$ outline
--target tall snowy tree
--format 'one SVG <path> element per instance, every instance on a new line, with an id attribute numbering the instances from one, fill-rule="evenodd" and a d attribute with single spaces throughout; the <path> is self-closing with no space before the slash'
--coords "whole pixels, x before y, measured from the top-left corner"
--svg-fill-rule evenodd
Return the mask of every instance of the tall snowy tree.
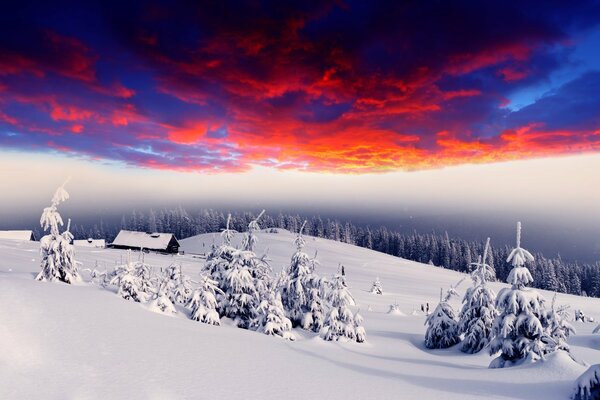
<path id="1" fill-rule="evenodd" d="M 317 332 L 322 328 L 324 321 L 325 304 L 324 306 L 323 296 L 325 292 L 325 281 L 315 274 L 316 256 L 311 259 L 303 250 L 305 245 L 305 241 L 302 234 L 307 221 L 304 221 L 294 241 L 296 247 L 296 251 L 292 256 L 289 267 L 282 274 L 277 285 L 281 294 L 282 302 L 287 316 L 292 322 L 293 326 L 301 326 L 305 329 Z"/>
<path id="2" fill-rule="evenodd" d="M 231 241 L 236 232 L 230 228 L 231 218 L 231 214 L 229 214 L 226 221 L 226 228 L 222 230 L 221 235 L 223 242 L 220 246 L 213 245 L 212 249 L 207 256 L 207 260 L 203 269 L 209 274 L 210 278 L 216 282 L 217 287 L 221 289 L 221 293 L 217 293 L 217 301 L 219 314 L 223 315 L 227 304 L 227 300 L 224 293 L 224 290 L 227 286 L 227 273 L 233 259 L 233 255 L 237 250 L 231 245 Z"/>
<path id="3" fill-rule="evenodd" d="M 486 263 L 488 254 L 490 238 L 488 238 L 484 249 L 483 258 L 480 258 L 478 263 L 474 263 L 475 269 L 471 275 L 473 282 L 473 286 L 467 290 L 463 299 L 463 307 L 459 315 L 459 332 L 464 335 L 461 350 L 466 353 L 476 353 L 482 350 L 489 342 L 493 324 L 497 314 L 495 307 L 495 293 L 486 284 L 488 280 L 494 278 L 494 270 Z"/>
<path id="4" fill-rule="evenodd" d="M 427 316 L 425 323 L 427 326 L 425 337 L 425 347 L 432 349 L 441 349 L 450 347 L 460 342 L 460 334 L 454 310 L 449 303 L 451 298 L 458 295 L 456 288 L 462 281 L 453 286 L 443 296 L 443 289 L 440 289 L 440 301 L 432 313 Z"/>
<path id="5" fill-rule="evenodd" d="M 545 332 L 542 321 L 544 317 L 544 299 L 537 291 L 525 287 L 534 281 L 531 274 L 525 266 L 526 262 L 533 262 L 534 258 L 531 253 L 521 247 L 521 225 L 520 221 L 517 225 L 517 233 L 516 246 L 510 253 L 507 260 L 513 267 L 508 276 L 508 283 L 513 285 L 509 288 L 504 288 L 499 292 L 496 303 L 496 307 L 501 314 L 495 319 L 492 330 L 492 339 L 490 345 L 490 354 L 502 353 L 490 363 L 490 368 L 499 368 L 512 366 L 527 362 L 533 362 L 544 356 L 544 344 L 542 340 Z"/>
<path id="6" fill-rule="evenodd" d="M 44 209 L 40 220 L 42 228 L 50 233 L 40 239 L 41 267 L 41 272 L 37 275 L 36 280 L 41 281 L 60 281 L 68 283 L 72 283 L 81 280 L 77 267 L 77 263 L 74 258 L 74 249 L 72 245 L 73 236 L 70 231 L 70 220 L 65 231 L 61 234 L 58 227 L 64 224 L 62 218 L 57 209 L 60 203 L 65 201 L 70 197 L 64 187 L 66 182 L 58 188 L 52 198 L 50 206 Z"/>
<path id="7" fill-rule="evenodd" d="M 287 315 L 294 326 L 300 325 L 303 317 L 308 308 L 308 297 L 307 292 L 311 289 L 305 285 L 306 279 L 311 274 L 310 265 L 310 258 L 303 250 L 305 243 L 302 233 L 306 223 L 304 222 L 299 231 L 297 236 L 294 241 L 296 247 L 296 251 L 292 256 L 290 266 L 283 273 L 278 284 L 281 295 L 283 305 Z"/>
<path id="8" fill-rule="evenodd" d="M 331 307 L 328 313 L 321 335 L 324 340 L 331 341 L 336 341 L 343 337 L 360 343 L 366 341 L 366 333 L 362 324 L 363 320 L 359 313 L 353 314 L 349 307 L 355 305 L 355 301 L 350 292 L 345 282 L 345 278 L 340 275 L 335 275 L 331 284 L 331 288 L 327 296 L 327 299 Z"/>
<path id="9" fill-rule="evenodd" d="M 264 215 L 265 211 L 264 208 L 261 213 L 253 220 L 249 223 L 247 232 L 244 236 L 243 242 L 242 244 L 242 248 L 247 251 L 254 251 L 255 246 L 258 241 L 256 234 L 256 232 L 260 231 L 260 227 L 257 221 Z"/>
<path id="10" fill-rule="evenodd" d="M 257 315 L 257 309 L 261 300 L 260 294 L 257 290 L 249 267 L 251 260 L 256 257 L 253 252 L 241 250 L 235 250 L 232 255 L 232 260 L 225 274 L 225 286 L 220 288 L 224 293 L 224 298 L 226 301 L 224 309 L 224 315 L 235 320 L 235 325 L 241 328 L 248 329 L 254 326 Z"/>

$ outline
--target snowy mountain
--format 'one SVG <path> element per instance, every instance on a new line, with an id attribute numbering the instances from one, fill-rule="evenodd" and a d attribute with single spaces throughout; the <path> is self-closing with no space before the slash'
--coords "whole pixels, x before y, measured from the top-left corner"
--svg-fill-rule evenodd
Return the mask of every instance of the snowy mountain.
<path id="1" fill-rule="evenodd" d="M 405 260 L 339 242 L 307 237 L 304 251 L 312 256 L 316 252 L 320 264 L 315 272 L 328 277 L 344 268 L 347 283 L 357 305 L 352 307 L 363 315 L 367 338 L 365 343 L 324 341 L 316 334 L 294 328 L 296 341 L 292 342 L 235 327 L 225 318 L 219 327 L 191 321 L 182 307 L 172 316 L 151 312 L 146 305 L 123 300 L 110 290 L 86 283 L 72 285 L 34 281 L 40 269 L 39 243 L 0 240 L 0 399 L 63 398 L 160 399 L 231 398 L 342 399 L 354 398 L 385 399 L 479 399 L 483 398 L 542 399 L 565 399 L 570 395 L 574 380 L 587 369 L 561 353 L 552 354 L 546 361 L 530 365 L 503 369 L 488 369 L 491 358 L 485 351 L 475 355 L 460 353 L 460 345 L 444 350 L 429 350 L 424 347 L 425 316 L 419 308 L 428 302 L 432 311 L 438 303 L 440 289 L 456 284 L 465 275 L 432 266 Z M 207 234 L 181 240 L 183 256 L 144 254 L 144 259 L 157 271 L 174 263 L 181 263 L 183 272 L 196 279 L 212 244 L 221 242 L 220 234 Z M 267 252 L 274 276 L 290 263 L 295 235 L 283 230 L 273 233 L 259 232 L 256 253 Z M 572 355 L 591 364 L 600 363 L 600 335 L 591 334 L 596 324 L 572 322 L 578 333 L 569 339 Z M 110 249 L 76 248 L 75 259 L 82 263 L 80 269 L 109 269 L 124 262 L 126 251 Z M 581 310 L 598 321 L 600 317 L 600 299 L 560 295 L 556 302 Z M 373 283 L 378 277 L 384 294 L 370 293 Z M 497 292 L 507 285 L 490 282 L 490 287 Z M 454 298 L 449 302 L 458 312 L 461 300 Z M 462 295 L 469 284 L 467 280 L 456 289 Z M 232 243 L 239 246 L 243 235 L 236 235 Z M 549 303 L 553 293 L 541 291 Z M 88 282 L 90 274 L 84 271 L 81 276 Z M 398 312 L 388 313 L 394 303 Z"/>

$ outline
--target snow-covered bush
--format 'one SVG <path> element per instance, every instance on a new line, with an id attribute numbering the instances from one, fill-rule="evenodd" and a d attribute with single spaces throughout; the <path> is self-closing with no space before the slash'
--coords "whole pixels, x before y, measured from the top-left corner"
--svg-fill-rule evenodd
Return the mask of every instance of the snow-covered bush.
<path id="1" fill-rule="evenodd" d="M 570 351 L 567 340 L 570 335 L 576 333 L 574 328 L 566 319 L 568 312 L 568 306 L 556 306 L 556 293 L 553 297 L 551 307 L 547 312 L 546 320 L 548 321 L 548 336 L 545 337 L 546 348 L 544 353 L 549 353 L 557 350 Z"/>
<path id="2" fill-rule="evenodd" d="M 600 363 L 589 367 L 576 381 L 574 390 L 571 399 L 574 400 L 600 400 Z"/>
<path id="3" fill-rule="evenodd" d="M 489 247 L 489 237 L 484 248 L 483 258 L 480 257 L 478 262 L 473 264 L 475 268 L 471 275 L 474 285 L 467 290 L 463 299 L 463 307 L 459 315 L 459 332 L 464 335 L 461 350 L 466 353 L 476 353 L 482 350 L 489 342 L 491 334 L 493 323 L 497 315 L 495 304 L 495 293 L 486 284 L 488 279 L 494 278 L 494 272 L 493 268 L 486 264 Z"/>
<path id="4" fill-rule="evenodd" d="M 280 294 L 269 293 L 266 299 L 262 300 L 258 308 L 258 315 L 257 330 L 266 334 L 280 337 L 289 340 L 295 340 L 295 337 L 291 331 L 292 325 L 290 320 L 286 317 L 281 300 Z"/>
<path id="5" fill-rule="evenodd" d="M 370 292 L 374 294 L 382 295 L 383 293 L 382 285 L 378 277 L 377 277 L 375 281 L 373 283 Z"/>
<path id="6" fill-rule="evenodd" d="M 402 311 L 400 305 L 396 302 L 390 305 L 387 313 L 393 315 L 402 316 L 406 315 Z"/>
<path id="7" fill-rule="evenodd" d="M 189 301 L 193 291 L 193 286 L 190 277 L 182 273 L 182 268 L 180 264 L 178 265 L 172 264 L 163 271 L 163 279 L 165 282 L 165 291 L 171 301 L 171 302 L 186 305 Z"/>
<path id="8" fill-rule="evenodd" d="M 457 344 L 460 340 L 460 334 L 454 310 L 448 302 L 454 296 L 458 295 L 455 289 L 460 282 L 456 285 L 450 287 L 445 296 L 443 294 L 443 289 L 440 289 L 440 301 L 436 308 L 427 317 L 425 323 L 427 326 L 425 337 L 425 347 L 432 349 L 439 349 L 448 348 Z"/>
<path id="9" fill-rule="evenodd" d="M 160 312 L 168 314 L 174 314 L 177 312 L 173 303 L 169 297 L 167 293 L 167 287 L 170 280 L 168 279 L 164 279 L 159 285 L 157 292 L 154 297 L 155 298 L 148 303 L 148 308 L 153 311 Z"/>
<path id="10" fill-rule="evenodd" d="M 36 280 L 41 281 L 60 281 L 68 283 L 72 283 L 81 280 L 77 267 L 77 263 L 74 258 L 74 248 L 72 244 L 73 236 L 70 231 L 70 219 L 65 231 L 61 234 L 58 227 L 64 225 L 62 218 L 57 209 L 58 205 L 68 199 L 69 195 L 64 187 L 66 182 L 58 188 L 52 198 L 50 206 L 45 208 L 40 219 L 40 223 L 44 231 L 50 231 L 48 235 L 44 236 L 40 241 L 41 267 L 41 272 L 37 275 Z"/>
<path id="11" fill-rule="evenodd" d="M 341 275 L 335 275 L 332 281 L 330 290 L 327 295 L 327 299 L 331 307 L 329 311 L 323 328 L 321 334 L 322 338 L 329 341 L 336 340 L 343 338 L 356 341 L 360 343 L 366 341 L 366 333 L 362 324 L 363 320 L 359 313 L 353 314 L 349 307 L 355 305 L 354 299 L 350 293 L 345 281 L 345 277 Z"/>
<path id="12" fill-rule="evenodd" d="M 216 286 L 216 282 L 207 276 L 202 276 L 199 287 L 195 290 L 194 290 L 187 307 L 191 312 L 190 319 L 213 325 L 220 325 L 220 319 L 217 307 L 216 294 L 222 291 Z"/>
<path id="13" fill-rule="evenodd" d="M 527 361 L 533 362 L 543 357 L 545 351 L 543 340 L 545 333 L 544 322 L 545 318 L 544 299 L 538 292 L 525 287 L 533 281 L 532 275 L 525 266 L 525 262 L 532 262 L 535 258 L 526 250 L 521 248 L 521 226 L 520 221 L 517 225 L 517 241 L 516 246 L 507 257 L 507 262 L 512 264 L 513 268 L 510 272 L 507 281 L 513 286 L 501 290 L 497 296 L 496 307 L 501 314 L 495 319 L 492 330 L 492 339 L 490 343 L 490 354 L 502 353 L 490 363 L 490 368 L 500 368 L 520 364 Z"/>
<path id="14" fill-rule="evenodd" d="M 141 261 L 133 262 L 131 258 L 131 250 L 128 250 L 126 263 L 115 268 L 110 274 L 106 274 L 106 278 L 109 284 L 118 288 L 117 294 L 125 299 L 140 302 L 146 302 L 155 295 L 157 291 L 154 286 L 154 282 L 152 279 L 152 273 L 148 265 Z"/>

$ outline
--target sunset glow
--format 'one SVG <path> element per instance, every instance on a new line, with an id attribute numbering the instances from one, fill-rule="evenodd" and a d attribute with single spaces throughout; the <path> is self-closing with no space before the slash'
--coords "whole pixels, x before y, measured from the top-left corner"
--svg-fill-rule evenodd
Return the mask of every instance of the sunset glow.
<path id="1" fill-rule="evenodd" d="M 584 50 L 597 30 L 597 5 L 559 3 L 542 11 L 519 4 L 484 5 L 479 2 L 428 5 L 418 2 L 383 7 L 357 2 L 324 2 L 319 6 L 294 7 L 277 2 L 260 6 L 240 4 L 226 8 L 218 5 L 174 6 L 165 1 L 132 5 L 79 5 L 57 15 L 43 6 L 5 13 L 0 31 L 0 147 L 35 152 L 49 152 L 122 162 L 135 166 L 182 171 L 244 171 L 256 167 L 349 173 L 428 169 L 468 163 L 483 163 L 600 151 L 599 72 L 593 68 L 598 56 Z M 515 94 L 525 90 L 538 93 L 534 101 L 515 109 Z"/>

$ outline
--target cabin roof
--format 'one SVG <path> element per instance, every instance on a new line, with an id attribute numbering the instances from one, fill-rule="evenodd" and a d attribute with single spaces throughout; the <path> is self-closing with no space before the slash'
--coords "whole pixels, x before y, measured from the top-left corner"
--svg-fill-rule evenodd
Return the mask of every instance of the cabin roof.
<path id="1" fill-rule="evenodd" d="M 153 250 L 167 250 L 169 243 L 173 240 L 177 241 L 173 234 L 169 233 L 152 233 L 132 231 L 125 230 L 121 230 L 111 245 L 141 248 Z"/>
<path id="2" fill-rule="evenodd" d="M 33 233 L 31 230 L 0 230 L 0 239 L 23 240 L 27 241 L 31 240 Z"/>

